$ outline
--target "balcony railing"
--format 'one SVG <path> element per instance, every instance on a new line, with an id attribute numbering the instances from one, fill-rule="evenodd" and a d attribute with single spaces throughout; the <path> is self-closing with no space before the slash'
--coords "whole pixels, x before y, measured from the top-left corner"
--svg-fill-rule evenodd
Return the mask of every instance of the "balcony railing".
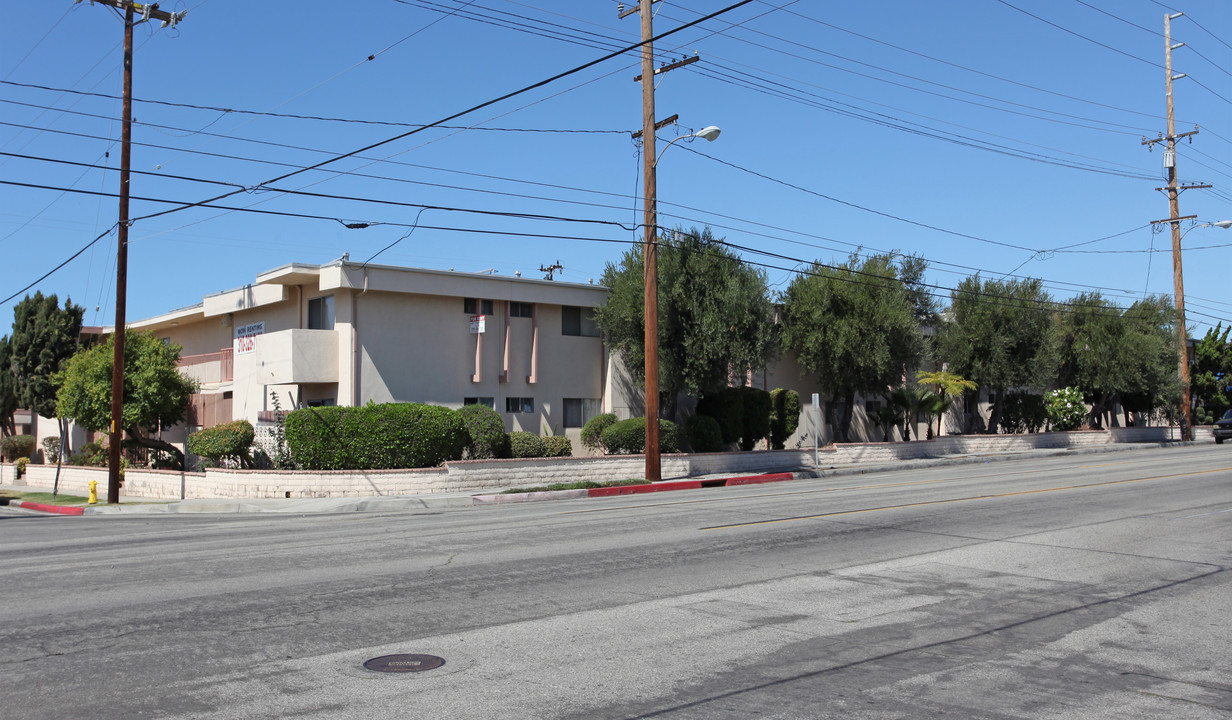
<path id="1" fill-rule="evenodd" d="M 179 369 L 186 375 L 202 383 L 214 383 L 231 382 L 234 378 L 234 353 L 232 348 L 224 348 L 217 352 L 185 356 L 181 356 L 178 362 Z"/>

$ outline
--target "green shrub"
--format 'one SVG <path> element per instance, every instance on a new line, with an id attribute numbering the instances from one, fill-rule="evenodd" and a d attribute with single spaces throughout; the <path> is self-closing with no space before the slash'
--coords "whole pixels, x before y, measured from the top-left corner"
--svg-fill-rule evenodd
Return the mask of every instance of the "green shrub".
<path id="1" fill-rule="evenodd" d="M 1073 387 L 1069 387 L 1048 392 L 1043 398 L 1053 430 L 1064 431 L 1072 430 L 1082 426 L 1087 413 L 1087 409 L 1083 399 L 1081 391 Z"/>
<path id="2" fill-rule="evenodd" d="M 19 457 L 16 461 L 16 476 L 19 480 L 23 476 L 30 461 L 30 457 Z"/>
<path id="3" fill-rule="evenodd" d="M 743 408 L 741 400 L 732 388 L 725 388 L 716 392 L 708 393 L 699 399 L 696 410 L 697 414 L 709 416 L 716 420 L 721 430 L 721 438 L 724 446 L 740 441 L 743 428 Z"/>
<path id="4" fill-rule="evenodd" d="M 1001 428 L 1007 434 L 1029 433 L 1039 432 L 1048 418 L 1048 412 L 1045 406 L 1045 399 L 1038 395 L 1026 393 L 1007 393 L 1001 403 Z M 1078 400 L 1081 404 L 1081 394 Z"/>
<path id="5" fill-rule="evenodd" d="M 44 450 L 44 463 L 55 463 L 59 456 L 60 452 L 60 437 L 50 436 L 45 438 L 42 442 Z"/>
<path id="6" fill-rule="evenodd" d="M 645 418 L 632 418 L 627 420 L 616 422 L 603 431 L 602 442 L 608 454 L 639 454 L 645 451 Z M 666 420 L 659 420 L 661 453 L 679 453 L 679 430 L 676 424 Z"/>
<path id="7" fill-rule="evenodd" d="M 507 458 L 512 456 L 509 434 L 506 432 L 503 417 L 493 409 L 485 405 L 472 404 L 463 406 L 457 412 L 468 434 L 469 439 L 468 448 L 470 458 L 475 459 L 498 458 Z"/>
<path id="8" fill-rule="evenodd" d="M 717 421 L 712 417 L 705 415 L 694 415 L 688 419 L 687 423 L 692 447 L 695 452 L 718 452 L 724 449 L 721 430 Z"/>
<path id="9" fill-rule="evenodd" d="M 292 458 L 299 467 L 313 470 L 406 468 L 437 466 L 448 460 L 460 459 L 470 439 L 458 413 L 447 408 L 414 403 L 389 403 L 358 408 L 328 407 L 299 409 L 288 414 L 285 425 L 286 438 Z"/>
<path id="10" fill-rule="evenodd" d="M 516 431 L 509 434 L 513 456 L 515 458 L 537 458 L 547 456 L 547 447 L 543 438 L 533 433 L 522 431 Z"/>
<path id="11" fill-rule="evenodd" d="M 602 437 L 605 430 L 618 421 L 616 415 L 611 413 L 605 413 L 595 416 L 585 423 L 580 438 L 583 445 L 591 450 L 606 453 Z"/>
<path id="12" fill-rule="evenodd" d="M 774 449 L 784 449 L 786 440 L 796 432 L 801 411 L 801 405 L 799 395 L 796 390 L 787 390 L 780 388 L 770 391 L 771 406 L 770 427 L 770 434 L 771 444 Z"/>
<path id="13" fill-rule="evenodd" d="M 572 456 L 572 447 L 571 440 L 566 436 L 554 435 L 542 438 L 546 446 L 546 457 L 567 457 Z"/>
<path id="14" fill-rule="evenodd" d="M 0 454 L 6 462 L 15 462 L 20 458 L 30 458 L 36 446 L 36 441 L 34 437 L 30 435 L 14 435 L 0 439 Z"/>
<path id="15" fill-rule="evenodd" d="M 770 394 L 765 390 L 749 387 L 736 388 L 737 394 L 741 401 L 741 449 L 747 451 L 752 450 L 757 442 L 766 438 L 770 435 L 772 404 Z"/>
<path id="16" fill-rule="evenodd" d="M 109 456 L 107 447 L 97 442 L 90 442 L 83 445 L 79 448 L 80 452 L 69 457 L 69 465 L 78 466 L 105 467 L 108 466 Z"/>
<path id="17" fill-rule="evenodd" d="M 252 461 L 250 450 L 255 437 L 255 430 L 248 420 L 238 420 L 202 430 L 189 436 L 186 443 L 188 451 L 195 455 L 208 459 L 215 466 L 220 466 L 226 461 L 232 461 L 243 467 L 251 467 Z"/>

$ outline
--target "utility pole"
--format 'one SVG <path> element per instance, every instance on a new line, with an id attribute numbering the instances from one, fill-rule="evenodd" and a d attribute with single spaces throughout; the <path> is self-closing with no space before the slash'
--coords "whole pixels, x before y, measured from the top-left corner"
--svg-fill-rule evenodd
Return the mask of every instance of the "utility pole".
<path id="1" fill-rule="evenodd" d="M 129 187 L 131 151 L 133 35 L 134 24 L 155 19 L 162 21 L 163 27 L 174 27 L 188 12 L 170 13 L 158 9 L 158 3 L 142 4 L 126 0 L 91 0 L 91 4 L 98 3 L 124 10 L 124 39 L 122 131 L 119 208 L 117 230 L 118 244 L 117 259 L 116 308 L 113 336 L 114 345 L 110 428 L 107 503 L 114 504 L 119 502 L 120 476 L 122 449 L 122 408 L 123 404 L 127 258 L 127 249 L 129 218 Z M 137 12 L 142 16 L 136 21 Z"/>
<path id="2" fill-rule="evenodd" d="M 1179 209 L 1179 193 L 1186 189 L 1210 188 L 1210 185 L 1178 185 L 1176 155 L 1176 140 L 1198 134 L 1198 129 L 1177 135 L 1175 131 L 1173 97 L 1173 81 L 1186 77 L 1184 73 L 1172 75 L 1172 51 L 1184 46 L 1184 42 L 1172 45 L 1170 27 L 1171 20 L 1181 17 L 1184 13 L 1169 13 L 1164 16 L 1166 102 L 1166 135 L 1152 140 L 1143 139 L 1142 144 L 1152 147 L 1156 142 L 1165 142 L 1164 161 L 1168 184 L 1166 188 L 1155 188 L 1159 191 L 1166 191 L 1169 199 L 1170 217 L 1151 224 L 1168 223 L 1171 228 L 1175 307 L 1178 345 L 1178 371 L 1182 389 L 1182 404 L 1180 421 L 1181 441 L 1192 441 L 1191 393 L 1186 322 L 1185 317 L 1180 224 L 1181 220 L 1197 218 L 1193 215 L 1181 217 Z"/>

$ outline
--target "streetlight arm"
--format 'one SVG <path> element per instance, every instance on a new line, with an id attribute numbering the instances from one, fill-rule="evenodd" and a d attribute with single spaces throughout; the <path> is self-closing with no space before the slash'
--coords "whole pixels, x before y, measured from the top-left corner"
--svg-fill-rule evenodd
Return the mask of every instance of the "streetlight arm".
<path id="1" fill-rule="evenodd" d="M 718 138 L 721 131 L 719 127 L 712 125 L 694 133 L 678 136 L 665 145 L 656 158 L 653 164 L 656 166 L 668 148 L 674 143 L 683 139 L 691 139 L 699 137 L 711 142 Z"/>

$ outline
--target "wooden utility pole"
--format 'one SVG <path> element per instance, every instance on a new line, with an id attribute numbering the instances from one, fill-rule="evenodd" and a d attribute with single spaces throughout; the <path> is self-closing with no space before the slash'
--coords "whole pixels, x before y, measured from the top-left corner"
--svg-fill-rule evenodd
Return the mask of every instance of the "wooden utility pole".
<path id="1" fill-rule="evenodd" d="M 187 13 L 168 13 L 158 9 L 158 4 L 142 4 L 126 0 L 90 0 L 124 10 L 124 42 L 122 132 L 119 203 L 117 233 L 118 240 L 117 261 L 116 306 L 113 336 L 114 344 L 108 474 L 107 503 L 114 504 L 119 502 L 123 428 L 122 417 L 124 377 L 124 356 L 126 316 L 127 243 L 128 239 L 132 109 L 133 28 L 135 24 L 155 19 L 162 21 L 163 26 L 175 26 Z M 141 14 L 140 20 L 135 19 L 137 12 Z"/>
<path id="2" fill-rule="evenodd" d="M 1180 421 L 1181 440 L 1192 441 L 1192 419 L 1190 379 L 1183 282 L 1180 221 L 1197 216 L 1180 216 L 1179 205 L 1179 194 L 1182 190 L 1212 187 L 1208 185 L 1179 185 L 1177 175 L 1176 140 L 1198 134 L 1198 129 L 1177 135 L 1175 131 L 1173 96 L 1173 81 L 1185 77 L 1184 73 L 1172 75 L 1172 50 L 1185 46 L 1183 42 L 1172 45 L 1170 27 L 1171 20 L 1181 17 L 1184 13 L 1169 13 L 1164 16 L 1166 104 L 1166 135 L 1152 140 L 1143 139 L 1142 143 L 1149 147 L 1158 142 L 1165 142 L 1164 161 L 1168 185 L 1157 190 L 1166 191 L 1169 201 L 1170 217 L 1153 223 L 1168 223 L 1171 228 L 1174 289 L 1178 351 L 1178 372 L 1182 388 L 1182 403 Z"/>
<path id="3" fill-rule="evenodd" d="M 655 76 L 653 62 L 652 0 L 638 0 L 641 23 L 642 55 L 643 141 L 644 205 L 643 249 L 644 271 L 644 353 L 646 382 L 645 395 L 645 478 L 648 483 L 661 480 L 660 438 L 659 433 L 659 395 L 657 265 L 657 199 L 655 133 Z"/>

